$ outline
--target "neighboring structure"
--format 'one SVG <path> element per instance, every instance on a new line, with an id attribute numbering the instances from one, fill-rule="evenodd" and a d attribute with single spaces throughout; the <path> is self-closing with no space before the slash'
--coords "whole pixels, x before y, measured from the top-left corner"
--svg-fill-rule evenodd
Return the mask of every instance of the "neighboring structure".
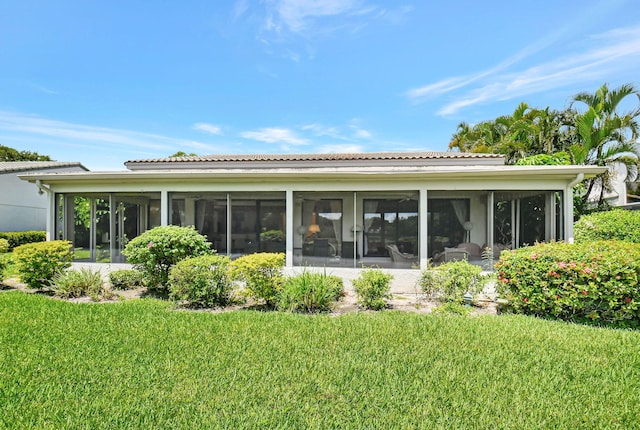
<path id="1" fill-rule="evenodd" d="M 45 230 L 47 217 L 48 196 L 34 185 L 20 180 L 17 175 L 32 172 L 38 174 L 60 172 L 84 172 L 89 170 L 77 162 L 33 161 L 20 161 L 16 162 L 0 162 L 0 232 L 13 231 Z"/>
<path id="2" fill-rule="evenodd" d="M 446 261 L 447 257 L 471 252 L 486 246 L 494 249 L 515 248 L 538 241 L 573 240 L 573 210 L 572 187 L 582 180 L 604 172 L 606 168 L 590 166 L 507 166 L 500 155 L 445 152 L 402 153 L 223 155 L 126 161 L 127 171 L 21 175 L 22 179 L 39 183 L 49 194 L 48 236 L 73 241 L 78 260 L 123 262 L 122 251 L 127 241 L 149 228 L 160 225 L 190 225 L 209 238 L 219 253 L 235 256 L 262 251 L 285 251 L 287 266 L 361 267 L 374 265 L 382 267 L 426 267 L 430 259 Z M 454 254 L 452 248 L 464 249 Z"/>

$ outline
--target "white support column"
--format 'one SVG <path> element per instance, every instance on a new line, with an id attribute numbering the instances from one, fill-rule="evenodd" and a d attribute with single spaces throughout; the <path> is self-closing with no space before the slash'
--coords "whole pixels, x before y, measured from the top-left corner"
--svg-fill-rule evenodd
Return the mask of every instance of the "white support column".
<path id="1" fill-rule="evenodd" d="M 487 196 L 487 225 L 486 240 L 487 246 L 493 250 L 494 244 L 494 232 L 495 212 L 494 195 L 494 191 L 490 191 Z"/>
<path id="2" fill-rule="evenodd" d="M 285 267 L 293 267 L 294 235 L 294 207 L 293 190 L 287 188 L 286 193 L 286 206 L 285 229 L 286 233 L 285 254 Z"/>
<path id="3" fill-rule="evenodd" d="M 427 189 L 419 189 L 419 226 L 418 230 L 419 240 L 419 245 L 418 250 L 420 261 L 420 268 L 425 270 L 428 266 L 429 259 L 428 257 L 429 253 L 428 244 L 428 204 Z"/>
<path id="4" fill-rule="evenodd" d="M 114 194 L 110 192 L 109 197 L 109 246 L 110 262 L 116 262 L 116 242 L 118 238 L 116 234 L 116 217 L 118 208 L 116 206 L 116 200 Z M 122 234 L 122 232 L 119 233 Z"/>
<path id="5" fill-rule="evenodd" d="M 564 222 L 564 240 L 569 243 L 574 243 L 574 230 L 573 232 L 574 217 L 573 210 L 574 212 L 573 203 L 573 187 L 571 186 L 564 190 L 563 196 L 564 202 L 563 206 L 564 214 L 563 218 Z"/>
<path id="6" fill-rule="evenodd" d="M 545 212 L 547 233 L 545 235 L 547 242 L 557 240 L 556 235 L 556 218 L 555 197 L 555 193 L 549 191 L 546 195 Z"/>
<path id="7" fill-rule="evenodd" d="M 521 201 L 522 200 L 518 199 L 514 201 L 515 205 L 515 214 L 514 231 L 513 229 L 514 234 L 513 237 L 515 242 L 511 248 L 516 249 L 520 247 L 520 233 L 521 211 Z"/>
<path id="8" fill-rule="evenodd" d="M 160 216 L 160 225 L 165 226 L 169 225 L 169 208 L 168 193 L 166 190 L 162 190 L 161 193 Z"/>
<path id="9" fill-rule="evenodd" d="M 357 269 L 358 242 L 358 237 L 360 233 L 357 228 L 357 192 L 353 191 L 353 223 L 354 229 L 353 263 L 353 267 Z M 364 230 L 364 225 L 363 228 Z"/>
<path id="10" fill-rule="evenodd" d="M 231 196 L 228 192 L 226 196 L 227 205 L 226 216 L 227 226 L 226 237 L 227 255 L 230 256 L 232 255 L 232 217 Z"/>
<path id="11" fill-rule="evenodd" d="M 55 235 L 56 225 L 56 201 L 54 192 L 50 191 L 48 194 L 48 203 L 46 223 L 46 240 L 48 241 L 56 239 Z"/>

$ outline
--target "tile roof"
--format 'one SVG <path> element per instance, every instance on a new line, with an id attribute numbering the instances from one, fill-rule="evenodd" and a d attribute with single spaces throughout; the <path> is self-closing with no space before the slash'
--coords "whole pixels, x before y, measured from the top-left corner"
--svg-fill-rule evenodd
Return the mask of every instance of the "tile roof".
<path id="1" fill-rule="evenodd" d="M 0 161 L 0 173 L 22 172 L 27 171 L 48 169 L 70 167 L 80 167 L 85 170 L 89 170 L 79 162 L 69 162 L 47 161 L 18 161 L 12 162 Z"/>
<path id="2" fill-rule="evenodd" d="M 201 156 L 195 156 L 173 157 L 149 159 L 129 160 L 124 164 L 155 163 L 178 163 L 201 162 L 252 162 L 257 161 L 261 162 L 270 161 L 342 161 L 417 160 L 456 159 L 503 159 L 503 155 L 493 154 L 450 152 L 365 152 L 361 153 L 328 153 L 306 154 L 217 154 Z"/>

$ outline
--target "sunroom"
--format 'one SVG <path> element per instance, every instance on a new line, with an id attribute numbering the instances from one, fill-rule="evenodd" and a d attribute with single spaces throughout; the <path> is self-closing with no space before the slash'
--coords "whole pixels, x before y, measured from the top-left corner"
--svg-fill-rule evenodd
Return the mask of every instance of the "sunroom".
<path id="1" fill-rule="evenodd" d="M 481 264 L 496 258 L 501 250 L 517 248 L 540 241 L 572 240 L 572 187 L 584 178 L 598 173 L 603 169 L 583 166 L 506 166 L 500 156 L 456 153 L 374 153 L 366 154 L 242 155 L 174 158 L 126 162 L 128 171 L 25 175 L 21 178 L 35 183 L 50 195 L 49 237 L 72 241 L 76 261 L 125 262 L 122 252 L 127 242 L 146 230 L 161 225 L 192 226 L 208 238 L 216 252 L 234 257 L 258 252 L 285 252 L 287 266 L 417 268 L 459 259 Z"/>

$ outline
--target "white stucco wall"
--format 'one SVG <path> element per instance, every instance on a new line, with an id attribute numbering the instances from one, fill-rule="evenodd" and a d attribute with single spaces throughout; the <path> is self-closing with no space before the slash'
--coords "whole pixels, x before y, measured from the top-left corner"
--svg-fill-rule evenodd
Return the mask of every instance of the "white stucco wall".
<path id="1" fill-rule="evenodd" d="M 46 230 L 46 222 L 48 198 L 46 194 L 39 195 L 37 185 L 20 180 L 15 173 L 8 173 L 4 174 L 0 174 L 0 203 L 0 231 L 6 231 Z"/>
<path id="2" fill-rule="evenodd" d="M 19 179 L 17 175 L 28 172 L 10 172 L 8 173 L 0 173 L 0 231 L 4 232 L 38 230 L 42 231 L 46 230 L 46 224 L 49 196 L 45 193 L 40 194 L 38 188 L 35 184 Z M 35 173 L 46 173 L 78 171 L 85 171 L 79 167 L 67 167 L 58 169 L 54 168 L 29 171 Z"/>

